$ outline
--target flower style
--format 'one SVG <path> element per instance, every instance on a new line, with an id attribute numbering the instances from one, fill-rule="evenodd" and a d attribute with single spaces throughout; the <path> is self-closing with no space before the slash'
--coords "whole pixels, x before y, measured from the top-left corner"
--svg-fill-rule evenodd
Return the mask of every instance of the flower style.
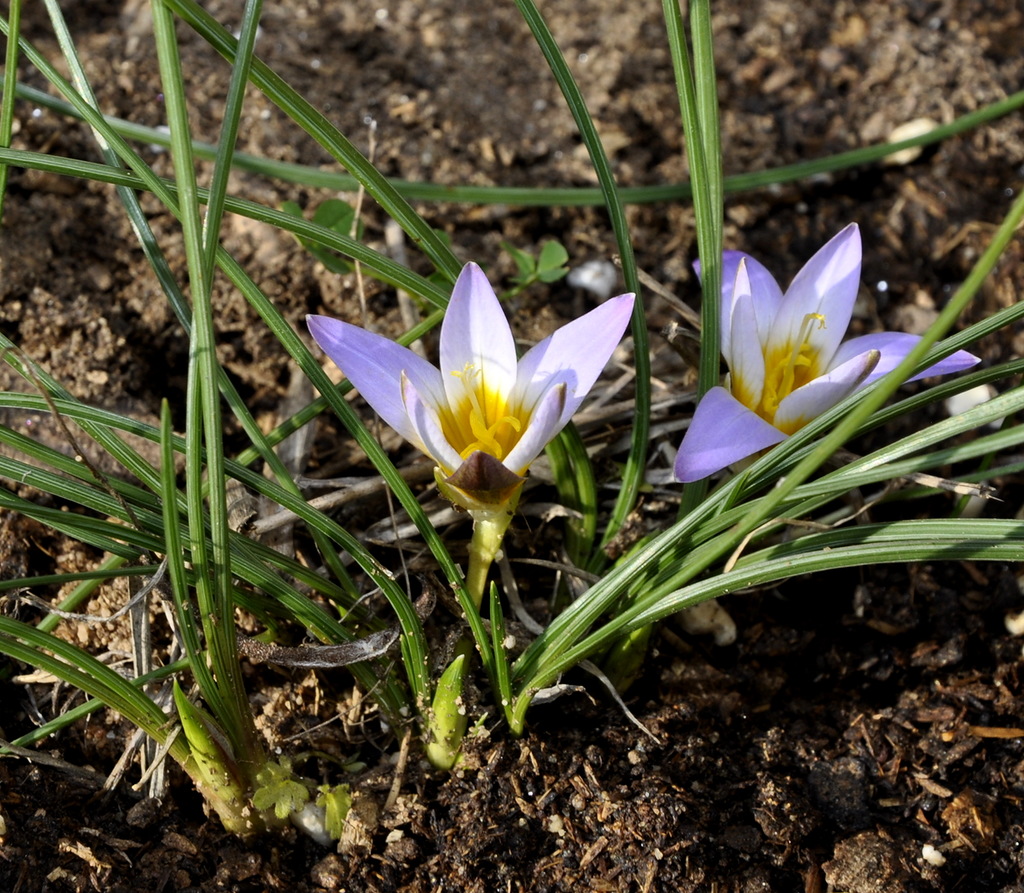
<path id="1" fill-rule="evenodd" d="M 455 285 L 440 331 L 440 370 L 405 347 L 353 325 L 327 317 L 310 315 L 306 321 L 314 338 L 383 420 L 437 463 L 436 477 L 445 495 L 468 510 L 493 511 L 514 503 L 529 465 L 568 422 L 600 374 L 628 325 L 635 297 L 631 294 L 617 296 L 562 328 L 530 349 L 518 362 L 513 335 L 497 297 L 480 268 L 471 262 L 464 267 Z"/>
<path id="2" fill-rule="evenodd" d="M 724 385 L 710 389 L 699 403 L 676 457 L 675 476 L 681 482 L 694 482 L 780 442 L 856 390 L 862 389 L 895 368 L 919 341 L 919 336 L 894 332 L 868 334 L 840 343 L 850 320 L 860 281 L 861 243 L 858 227 L 853 223 L 825 244 L 801 269 L 785 294 L 765 267 L 744 252 L 724 252 L 721 312 L 721 349 L 729 369 Z M 981 361 L 971 354 L 960 350 L 910 379 L 959 372 Z"/>

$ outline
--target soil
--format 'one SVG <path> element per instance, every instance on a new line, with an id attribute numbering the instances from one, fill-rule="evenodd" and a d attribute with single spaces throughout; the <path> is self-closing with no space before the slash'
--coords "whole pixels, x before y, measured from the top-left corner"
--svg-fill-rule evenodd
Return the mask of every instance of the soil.
<path id="1" fill-rule="evenodd" d="M 318 676 L 253 667 L 254 703 L 275 746 L 301 732 L 303 745 L 362 759 L 370 768 L 354 781 L 357 803 L 340 853 L 293 833 L 246 843 L 224 832 L 177 773 L 163 802 L 141 799 L 125 781 L 111 793 L 99 790 L 129 735 L 116 715 L 99 716 L 39 746 L 35 759 L 0 760 L 0 889 L 15 891 L 491 891 L 981 891 L 1024 889 L 1024 688 L 1021 639 L 1009 634 L 1003 619 L 1024 606 L 1014 566 L 961 564 L 882 567 L 822 575 L 722 600 L 739 627 L 736 645 L 720 648 L 668 622 L 627 702 L 658 742 L 641 733 L 597 688 L 535 709 L 520 741 L 489 725 L 451 775 L 435 774 L 372 721 L 345 723 L 355 698 L 344 670 Z M 393 176 L 448 184 L 593 185 L 594 177 L 551 76 L 513 5 L 295 0 L 266 4 L 259 53 Z M 883 139 L 898 125 L 924 116 L 943 123 L 1005 96 L 1024 82 L 1019 0 L 842 0 L 829 4 L 723 0 L 714 4 L 726 173 L 740 173 L 831 154 Z M 108 186 L 13 170 L 0 240 L 0 330 L 82 400 L 152 421 L 164 396 L 182 405 L 188 346 Z M 813 251 L 852 220 L 860 224 L 866 248 L 858 329 L 923 330 L 983 250 L 1024 174 L 1024 122 L 1017 114 L 935 147 L 906 165 L 868 167 L 728 198 L 726 244 L 756 254 L 786 283 Z M 624 186 L 686 179 L 679 115 L 658 4 L 544 3 L 544 12 L 579 80 Z M 67 13 L 104 112 L 154 126 L 164 119 L 147 6 L 134 0 L 70 4 Z M 533 251 L 547 238 L 560 239 L 576 264 L 616 252 L 605 214 L 597 209 L 431 205 L 420 210 L 449 235 L 458 256 L 484 263 L 495 283 L 515 272 L 501 241 Z M 361 320 L 354 276 L 330 273 L 288 237 L 262 225 L 229 216 L 223 242 L 298 329 L 310 311 Z M 263 425 L 277 421 L 293 375 L 277 344 L 237 293 L 220 281 L 217 293 L 219 357 Z M 689 204 L 666 202 L 629 208 L 640 267 L 688 301 L 694 299 L 694 225 Z M 0 578 L 93 566 L 102 556 L 30 521 L 1 514 Z M 282 160 L 330 167 L 330 160 L 254 91 L 243 118 L 241 150 Z M 180 30 L 197 136 L 212 140 L 226 91 L 227 68 L 191 31 Z M 93 159 L 99 156 L 84 127 L 24 103 L 18 106 L 15 146 Z M 532 289 L 511 307 L 522 337 L 548 332 L 591 300 L 560 283 Z M 1 687 L 3 738 L 13 739 L 72 698 L 67 691 L 7 681 Z M 967 315 L 974 320 L 1020 299 L 1024 276 L 1018 239 Z M 323 418 L 309 463 L 318 475 L 368 473 L 331 418 Z M 650 297 L 658 393 L 669 396 L 687 387 L 687 370 L 657 334 L 673 312 Z M 312 209 L 328 194 L 238 173 L 231 191 L 274 206 L 290 199 Z M 558 524 L 530 517 L 517 526 L 512 555 L 557 559 Z M 394 292 L 368 281 L 366 314 L 378 327 L 398 326 Z M 59 53 L 40 4 L 26 4 L 24 34 L 54 59 Z M 66 438 L 44 418 L 7 415 L 2 421 L 67 451 Z M 180 277 L 184 266 L 173 221 L 152 202 L 147 207 Z M 1004 332 L 977 347 L 988 363 L 1020 354 L 1019 332 Z M 1016 512 L 1019 482 L 1005 478 L 994 514 Z M 667 469 L 675 436 L 652 443 L 652 469 Z M 366 206 L 366 240 L 383 245 L 383 218 Z M 235 27 L 238 5 L 211 1 L 209 12 Z M 159 172 L 170 174 L 169 157 L 147 148 Z M 949 512 L 944 498 L 912 511 Z M 20 387 L 12 374 L 0 370 L 2 388 Z"/>

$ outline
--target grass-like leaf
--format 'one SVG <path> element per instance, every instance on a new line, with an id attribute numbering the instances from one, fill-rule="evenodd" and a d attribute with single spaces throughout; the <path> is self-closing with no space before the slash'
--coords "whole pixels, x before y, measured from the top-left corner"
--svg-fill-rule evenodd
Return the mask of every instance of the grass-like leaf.
<path id="1" fill-rule="evenodd" d="M 627 290 L 636 294 L 631 330 L 633 339 L 633 358 L 636 371 L 634 424 L 631 434 L 631 448 L 623 469 L 621 488 L 601 541 L 602 546 L 611 540 L 621 527 L 636 501 L 645 468 L 650 426 L 650 365 L 645 308 L 624 206 L 611 166 L 593 119 L 589 113 L 583 95 L 542 15 L 532 0 L 515 0 L 516 5 L 530 29 L 556 80 L 589 154 L 616 240 Z"/>

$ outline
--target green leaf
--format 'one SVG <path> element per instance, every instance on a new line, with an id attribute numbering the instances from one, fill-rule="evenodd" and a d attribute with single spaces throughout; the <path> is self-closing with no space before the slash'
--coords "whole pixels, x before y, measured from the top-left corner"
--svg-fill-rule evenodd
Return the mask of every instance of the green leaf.
<path id="1" fill-rule="evenodd" d="M 623 201 L 594 119 L 587 107 L 582 91 L 576 82 L 566 59 L 533 0 L 513 0 L 531 31 L 560 88 L 589 154 L 615 237 L 627 290 L 637 296 L 631 326 L 634 344 L 635 384 L 635 410 L 630 441 L 630 452 L 626 462 L 619 492 L 602 540 L 602 546 L 610 541 L 625 522 L 635 503 L 642 483 L 650 445 L 651 389 L 650 358 L 648 348 L 647 323 L 639 278 Z"/>
<path id="2" fill-rule="evenodd" d="M 357 240 L 361 237 L 363 229 L 361 223 L 356 224 L 356 212 L 353 206 L 340 199 L 327 199 L 318 206 L 312 216 L 312 222 L 347 238 L 351 236 L 355 225 L 355 236 Z M 322 244 L 306 237 L 296 236 L 298 242 L 327 269 L 334 273 L 339 274 L 351 271 L 354 267 L 351 262 L 338 256 Z M 286 201 L 280 206 L 282 210 L 300 219 L 305 219 L 305 215 L 301 207 L 293 201 Z"/>
<path id="3" fill-rule="evenodd" d="M 264 811 L 253 812 L 247 793 L 247 785 L 241 780 L 241 770 L 231 753 L 227 737 L 210 715 L 189 701 L 176 680 L 173 689 L 173 696 L 184 735 L 190 746 L 190 754 L 184 764 L 185 769 L 203 796 L 218 815 L 226 830 L 243 836 L 261 832 L 274 825 L 273 819 Z"/>
<path id="4" fill-rule="evenodd" d="M 530 281 L 535 275 L 537 268 L 537 261 L 528 253 L 506 241 L 501 241 L 502 248 L 509 253 L 516 265 L 518 270 L 518 275 L 513 277 L 515 281 L 520 283 Z"/>
<path id="5" fill-rule="evenodd" d="M 321 786 L 315 804 L 325 810 L 324 829 L 334 839 L 340 839 L 348 812 L 351 808 L 353 801 L 348 784 L 340 784 L 335 786 L 325 785 Z"/>
<path id="6" fill-rule="evenodd" d="M 256 786 L 252 798 L 253 806 L 261 812 L 272 808 L 278 819 L 284 820 L 301 809 L 310 800 L 310 790 L 294 775 L 290 760 L 283 759 L 279 762 L 267 762 L 256 775 Z"/>
<path id="7" fill-rule="evenodd" d="M 244 788 L 238 776 L 238 768 L 230 751 L 230 745 L 225 735 L 210 715 L 190 702 L 175 679 L 173 690 L 174 700 L 183 732 L 190 745 L 191 758 L 203 781 L 207 786 L 219 792 L 221 796 L 241 802 L 246 798 Z"/>
<path id="8" fill-rule="evenodd" d="M 438 683 L 432 705 L 433 713 L 429 727 L 431 738 L 426 747 L 427 758 L 438 769 L 451 769 L 454 765 L 468 725 L 468 719 L 463 701 L 464 684 L 467 667 L 467 654 L 459 654 L 446 669 Z"/>
<path id="9" fill-rule="evenodd" d="M 558 281 L 568 274 L 569 270 L 566 265 L 569 258 L 568 252 L 560 242 L 552 240 L 547 242 L 542 247 L 537 262 L 537 278 L 541 281 L 547 283 Z"/>
<path id="10" fill-rule="evenodd" d="M 492 643 L 494 655 L 494 679 L 495 695 L 499 700 L 507 721 L 511 723 L 513 718 L 511 710 L 514 696 L 511 688 L 509 668 L 508 649 L 506 642 L 506 628 L 497 586 L 491 582 L 489 604 L 491 621 Z"/>
<path id="11" fill-rule="evenodd" d="M 362 227 L 361 223 L 356 224 L 356 210 L 352 205 L 342 199 L 327 199 L 319 205 L 313 215 L 313 222 L 335 231 L 343 235 L 350 235 L 355 234 L 355 238 L 360 238 Z"/>

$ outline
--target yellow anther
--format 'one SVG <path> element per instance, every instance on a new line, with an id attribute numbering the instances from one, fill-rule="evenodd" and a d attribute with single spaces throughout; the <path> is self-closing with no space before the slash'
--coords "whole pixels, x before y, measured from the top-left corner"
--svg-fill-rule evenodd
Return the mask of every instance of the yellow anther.
<path id="1" fill-rule="evenodd" d="M 506 415 L 489 425 L 481 414 L 474 409 L 469 414 L 470 427 L 477 440 L 465 447 L 460 453 L 463 460 L 476 451 L 480 450 L 486 452 L 500 460 L 504 458 L 511 440 L 509 436 L 499 439 L 497 432 L 502 425 L 506 425 L 517 434 L 521 431 L 522 423 L 517 417 Z"/>
<path id="2" fill-rule="evenodd" d="M 449 441 L 464 460 L 477 451 L 485 452 L 501 461 L 517 442 L 526 420 L 510 412 L 505 396 L 487 390 L 480 367 L 468 362 L 462 370 L 452 370 L 450 374 L 464 381 L 464 397 L 458 406 L 451 406 L 449 413 L 443 414 L 442 423 Z"/>
<path id="3" fill-rule="evenodd" d="M 765 356 L 765 379 L 761 402 L 756 411 L 769 422 L 773 422 L 779 404 L 792 392 L 805 384 L 821 372 L 817 368 L 817 351 L 810 342 L 813 331 L 826 328 L 826 317 L 819 313 L 808 313 L 803 319 L 796 342 L 788 354 Z"/>

